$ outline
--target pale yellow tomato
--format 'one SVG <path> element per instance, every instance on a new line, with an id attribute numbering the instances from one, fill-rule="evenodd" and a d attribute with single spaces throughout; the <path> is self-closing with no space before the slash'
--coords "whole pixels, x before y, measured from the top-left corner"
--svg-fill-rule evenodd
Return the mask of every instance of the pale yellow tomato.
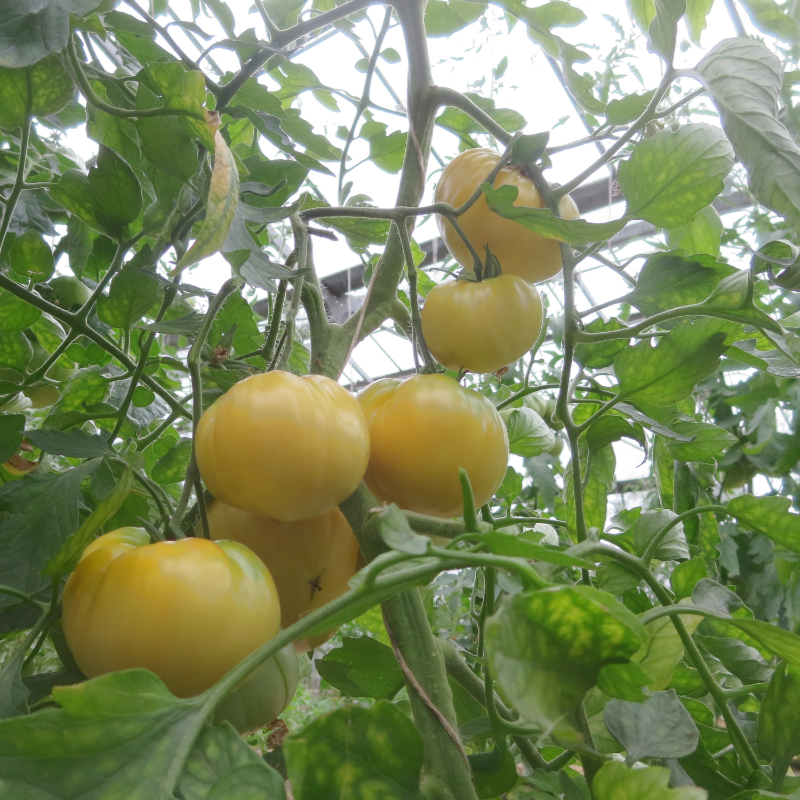
<path id="1" fill-rule="evenodd" d="M 261 558 L 273 576 L 280 601 L 282 627 L 287 628 L 307 614 L 331 601 L 348 590 L 348 581 L 356 573 L 359 547 L 351 528 L 341 511 L 336 507 L 318 517 L 291 523 L 283 523 L 231 507 L 216 500 L 207 511 L 212 536 L 241 542 Z M 334 629 L 329 632 L 296 640 L 294 646 L 300 652 L 310 650 L 324 643 L 335 633 Z"/>
<path id="2" fill-rule="evenodd" d="M 213 495 L 228 505 L 285 522 L 310 519 L 326 512 L 353 493 L 362 480 L 369 459 L 369 435 L 365 419 L 357 400 L 334 380 L 318 375 L 298 376 L 277 370 L 252 376 L 237 383 L 204 413 L 199 423 L 195 440 L 197 461 L 203 479 Z"/>
<path id="3" fill-rule="evenodd" d="M 383 379 L 367 387 L 358 396 L 369 424 L 371 443 L 371 456 L 364 482 L 380 501 L 395 503 L 403 509 L 445 518 L 460 516 L 463 508 L 459 468 L 464 468 L 469 476 L 477 506 L 488 502 L 503 480 L 508 462 L 508 442 L 505 425 L 491 402 L 476 391 L 462 387 L 455 379 L 442 375 L 417 375 L 407 380 Z"/>
<path id="4" fill-rule="evenodd" d="M 480 282 L 465 280 L 450 281 L 437 286 L 428 293 L 421 315 L 424 339 L 432 355 L 447 368 L 456 371 L 465 370 L 478 373 L 495 372 L 519 359 L 532 348 L 541 330 L 543 311 L 541 299 L 536 288 L 518 276 L 504 274 Z"/>
<path id="5" fill-rule="evenodd" d="M 458 220 L 461 227 L 481 258 L 485 258 L 485 245 L 497 257 L 504 274 L 516 275 L 534 283 L 556 276 L 562 266 L 558 240 L 544 237 L 490 211 L 485 199 L 482 195 Z M 444 169 L 435 192 L 435 200 L 456 207 L 463 205 L 486 179 L 500 158 L 497 152 L 484 148 L 477 148 L 460 153 Z M 506 167 L 501 169 L 493 184 L 495 189 L 504 185 L 517 186 L 518 194 L 514 205 L 518 207 L 543 208 L 544 202 L 535 184 L 520 167 Z M 473 270 L 472 257 L 459 235 L 447 220 L 437 215 L 437 221 L 442 238 L 453 257 L 467 270 Z M 571 196 L 567 195 L 559 203 L 560 215 L 566 219 L 576 219 L 580 214 Z"/>
<path id="6" fill-rule="evenodd" d="M 204 692 L 240 661 L 278 633 L 280 621 L 278 594 L 269 571 L 255 554 L 238 542 L 216 541 L 194 538 L 151 544 L 148 534 L 140 528 L 122 528 L 97 538 L 84 552 L 79 563 L 65 585 L 63 596 L 63 625 L 66 639 L 79 667 L 89 677 L 130 668 L 146 668 L 157 674 L 175 696 L 188 697 Z"/>

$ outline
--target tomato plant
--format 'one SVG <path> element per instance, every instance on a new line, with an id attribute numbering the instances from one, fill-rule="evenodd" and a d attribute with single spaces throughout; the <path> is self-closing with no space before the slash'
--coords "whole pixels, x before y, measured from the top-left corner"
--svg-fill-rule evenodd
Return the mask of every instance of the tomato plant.
<path id="1" fill-rule="evenodd" d="M 0 796 L 65 800 L 380 797 L 414 800 L 760 800 L 800 794 L 800 305 L 800 17 L 793 3 L 747 0 L 565 1 L 358 0 L 305 2 L 0 0 Z"/>

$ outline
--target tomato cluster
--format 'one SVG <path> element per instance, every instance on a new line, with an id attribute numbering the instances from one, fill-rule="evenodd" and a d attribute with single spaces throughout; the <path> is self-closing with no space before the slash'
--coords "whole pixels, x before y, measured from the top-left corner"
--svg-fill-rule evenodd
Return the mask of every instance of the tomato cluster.
<path id="1" fill-rule="evenodd" d="M 459 227 L 478 255 L 488 254 L 482 281 L 471 279 L 474 263 L 467 243 L 444 215 L 437 216 L 440 233 L 449 251 L 467 272 L 467 278 L 444 283 L 429 292 L 422 312 L 423 335 L 431 354 L 448 369 L 481 373 L 495 372 L 520 358 L 533 347 L 541 330 L 543 315 L 541 298 L 533 284 L 553 277 L 561 268 L 559 241 L 542 236 L 493 213 L 482 196 L 458 218 Z M 498 163 L 500 155 L 488 149 L 476 148 L 460 154 L 445 168 L 436 189 L 435 200 L 458 208 L 470 199 Z M 541 208 L 544 204 L 536 185 L 521 167 L 503 167 L 495 178 L 494 188 L 504 185 L 517 187 L 518 194 L 515 206 Z M 573 220 L 579 211 L 568 195 L 561 200 L 559 210 L 562 217 Z M 503 274 L 489 277 L 489 252 Z"/>
<path id="2" fill-rule="evenodd" d="M 194 440 L 196 460 L 203 480 L 216 499 L 207 510 L 211 541 L 200 537 L 152 543 L 144 529 L 124 528 L 101 536 L 86 549 L 63 591 L 64 632 L 79 667 L 89 677 L 124 668 L 145 667 L 157 673 L 176 696 L 191 697 L 211 687 L 242 659 L 286 628 L 345 592 L 358 564 L 360 546 L 339 506 L 363 481 L 377 499 L 410 511 L 445 518 L 460 516 L 464 502 L 459 470 L 466 470 L 477 505 L 488 503 L 505 476 L 509 452 L 505 422 L 487 397 L 442 374 L 418 374 L 404 381 L 383 378 L 355 397 L 330 378 L 274 370 L 241 380 L 205 411 L 198 423 Z M 543 316 L 541 298 L 531 282 L 549 277 L 560 267 L 557 244 L 495 216 L 481 199 L 460 220 L 475 249 L 487 246 L 507 271 L 487 273 L 483 281 L 461 280 L 442 284 L 429 293 L 422 314 L 423 330 L 433 355 L 449 369 L 494 372 L 523 356 L 539 337 Z M 297 654 L 322 645 L 333 632 L 299 639 L 263 664 L 227 696 L 215 713 L 243 732 L 263 727 L 279 715 L 294 695 L 298 677 Z M 466 201 L 499 156 L 479 149 L 462 154 L 444 171 L 436 196 L 455 206 Z M 534 184 L 519 171 L 505 168 L 495 182 L 516 184 L 522 204 L 542 206 Z M 455 257 L 467 266 L 465 246 L 444 221 L 441 232 Z M 66 306 L 86 301 L 66 294 L 77 287 L 54 283 Z M 561 213 L 574 216 L 568 202 Z"/>

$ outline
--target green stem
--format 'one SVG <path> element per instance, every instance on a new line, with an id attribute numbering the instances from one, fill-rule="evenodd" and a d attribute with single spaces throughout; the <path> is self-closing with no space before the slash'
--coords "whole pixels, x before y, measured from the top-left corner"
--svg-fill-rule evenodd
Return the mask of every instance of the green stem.
<path id="1" fill-rule="evenodd" d="M 47 611 L 49 606 L 26 593 L 13 587 L 0 584 L 0 594 L 6 594 L 17 598 L 37 608 L 41 611 Z"/>
<path id="2" fill-rule="evenodd" d="M 561 384 L 555 383 L 545 383 L 534 387 L 528 386 L 516 392 L 496 405 L 497 410 L 500 410 L 510 405 L 519 399 L 528 395 L 541 391 L 549 389 L 559 389 Z"/>
<path id="3" fill-rule="evenodd" d="M 26 95 L 24 119 L 21 130 L 20 144 L 17 170 L 14 183 L 10 194 L 6 202 L 5 210 L 0 227 L 0 250 L 1 252 L 16 204 L 23 189 L 27 156 L 32 122 L 32 91 L 30 70 L 28 67 L 25 71 L 26 85 Z"/>
<path id="4" fill-rule="evenodd" d="M 287 287 L 287 280 L 280 280 L 274 301 L 273 308 L 268 330 L 261 353 L 262 358 L 267 366 L 271 363 L 273 359 L 281 321 L 284 306 Z"/>

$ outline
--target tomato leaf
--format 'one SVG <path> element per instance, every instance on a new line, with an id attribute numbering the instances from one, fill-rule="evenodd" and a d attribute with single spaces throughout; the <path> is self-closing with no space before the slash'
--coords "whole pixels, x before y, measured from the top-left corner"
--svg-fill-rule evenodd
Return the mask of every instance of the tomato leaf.
<path id="1" fill-rule="evenodd" d="M 55 474 L 30 474 L 23 480 L 10 482 L 0 487 L 0 510 L 12 514 L 0 526 L 0 544 L 4 556 L 0 564 L 0 583 L 19 589 L 33 595 L 50 584 L 50 580 L 40 575 L 46 563 L 60 548 L 64 542 L 79 526 L 78 507 L 79 492 L 82 481 L 93 473 L 100 463 L 100 459 L 86 462 L 79 467 Z M 0 609 L 19 602 L 17 599 L 5 594 L 0 594 Z"/>
<path id="2" fill-rule="evenodd" d="M 114 329 L 130 328 L 133 323 L 139 321 L 143 315 L 158 299 L 160 284 L 156 277 L 134 269 L 124 269 L 112 279 L 108 296 L 102 295 L 98 298 L 97 311 L 99 319 Z"/>
<path id="3" fill-rule="evenodd" d="M 342 640 L 342 647 L 334 648 L 315 664 L 321 677 L 348 697 L 368 697 L 377 700 L 391 700 L 404 685 L 403 673 L 391 648 L 368 636 L 355 637 L 345 636 Z"/>
<path id="4" fill-rule="evenodd" d="M 575 350 L 575 359 L 582 366 L 589 368 L 598 369 L 609 366 L 613 363 L 615 355 L 629 345 L 629 339 L 614 339 L 606 342 L 592 343 L 579 343 Z M 606 322 L 598 317 L 584 327 L 586 331 L 592 333 L 600 333 L 621 330 L 627 327 L 614 316 Z"/>
<path id="5" fill-rule="evenodd" d="M 524 558 L 528 560 L 539 560 L 563 566 L 587 569 L 594 569 L 594 564 L 584 559 L 576 557 L 562 551 L 531 542 L 521 537 L 499 531 L 490 531 L 478 537 L 480 541 L 488 545 L 490 552 L 501 555 Z"/>
<path id="6" fill-rule="evenodd" d="M 504 185 L 495 190 L 490 184 L 486 183 L 481 186 L 491 211 L 507 219 L 514 220 L 528 229 L 548 238 L 558 239 L 573 245 L 585 245 L 609 239 L 623 228 L 627 222 L 627 218 L 604 223 L 591 223 L 581 219 L 569 220 L 556 217 L 549 209 L 518 207 L 514 205 L 518 192 L 517 187 Z"/>
<path id="7" fill-rule="evenodd" d="M 665 442 L 667 450 L 672 457 L 680 461 L 697 461 L 716 457 L 738 440 L 734 435 L 724 429 L 710 423 L 697 422 L 681 420 L 676 420 L 670 423 L 670 429 L 693 439 L 689 442 L 683 442 L 671 440 Z"/>
<path id="8" fill-rule="evenodd" d="M 716 258 L 720 256 L 720 248 L 723 230 L 723 224 L 718 213 L 712 204 L 700 210 L 691 222 L 665 231 L 667 245 L 670 250 L 680 250 L 687 256 L 699 254 L 709 254 Z"/>
<path id="9" fill-rule="evenodd" d="M 773 496 L 756 497 L 751 494 L 744 494 L 729 500 L 727 506 L 731 514 L 735 516 L 741 525 L 765 536 L 780 545 L 794 552 L 800 553 L 800 515 L 790 511 L 791 501 L 789 497 Z"/>
<path id="10" fill-rule="evenodd" d="M 754 39 L 737 38 L 724 40 L 711 49 L 698 64 L 695 73 L 707 90 L 719 112 L 723 128 L 738 157 L 747 169 L 749 185 L 759 203 L 785 217 L 792 227 L 800 224 L 800 149 L 777 115 L 782 79 L 781 63 L 765 44 Z"/>
<path id="11" fill-rule="evenodd" d="M 0 296 L 0 334 L 26 330 L 38 321 L 42 314 L 40 310 L 9 292 L 4 292 Z"/>
<path id="12" fill-rule="evenodd" d="M 647 340 L 620 352 L 614 360 L 614 369 L 618 379 L 620 395 L 645 408 L 659 408 L 677 403 L 689 396 L 696 385 L 715 371 L 720 363 L 720 356 L 727 348 L 727 339 L 731 324 L 712 318 L 706 318 L 696 322 L 686 320 L 677 326 L 654 347 Z"/>
<path id="13" fill-rule="evenodd" d="M 190 439 L 182 439 L 176 445 L 168 450 L 154 465 L 151 472 L 152 480 L 161 485 L 167 485 L 179 482 L 183 480 L 190 461 L 192 450 L 192 443 Z"/>
<path id="14" fill-rule="evenodd" d="M 720 129 L 707 124 L 688 124 L 673 132 L 664 130 L 638 143 L 629 159 L 619 166 L 619 182 L 628 204 L 627 216 L 646 220 L 659 227 L 671 228 L 691 222 L 699 211 L 713 200 L 724 189 L 724 179 L 733 167 L 734 155 L 730 144 Z"/>
<path id="15" fill-rule="evenodd" d="M 25 421 L 25 416 L 21 414 L 3 414 L 0 418 L 0 463 L 6 462 L 10 458 L 18 452 L 22 440 Z"/>
<path id="16" fill-rule="evenodd" d="M 297 735 L 287 740 L 284 749 L 293 792 L 296 800 L 311 800 L 322 797 L 363 796 L 365 792 L 389 800 L 422 800 L 420 777 L 423 761 L 422 741 L 411 720 L 391 703 L 380 701 L 370 708 L 345 707 L 314 720 Z"/>
<path id="17" fill-rule="evenodd" d="M 142 669 L 112 673 L 78 685 L 55 687 L 53 697 L 62 706 L 0 722 L 0 749 L 6 756 L 0 764 L 0 777 L 6 790 L 15 797 L 42 796 L 80 800 L 115 794 L 128 800 L 167 800 L 182 773 L 181 788 L 188 800 L 207 798 L 208 786 L 234 768 L 255 763 L 269 775 L 273 771 L 227 726 L 215 729 L 202 726 L 207 713 L 203 696 L 183 700 L 173 697 L 155 675 Z M 260 795 L 268 800 L 282 800 L 280 779 L 272 782 L 272 794 Z"/>
<path id="18" fill-rule="evenodd" d="M 38 430 L 30 430 L 25 433 L 26 438 L 35 446 L 48 453 L 78 458 L 96 458 L 106 456 L 110 451 L 109 443 L 101 436 L 89 434 L 82 430 L 76 429 L 66 432 L 50 429 L 40 429 Z"/>
<path id="19" fill-rule="evenodd" d="M 636 618 L 610 595 L 587 586 L 555 586 L 547 589 L 510 595 L 503 599 L 498 611 L 486 621 L 486 653 L 493 676 L 524 719 L 549 730 L 560 740 L 575 741 L 579 736 L 578 712 L 584 695 L 595 683 L 602 667 L 611 663 L 624 663 L 638 650 L 645 637 L 643 628 Z"/>
<path id="20" fill-rule="evenodd" d="M 758 747 L 760 755 L 771 762 L 774 774 L 785 775 L 792 758 L 800 752 L 800 720 L 797 713 L 800 708 L 800 667 L 782 662 L 776 669 L 761 703 L 758 724 Z"/>
<path id="21" fill-rule="evenodd" d="M 541 417 L 529 407 L 513 408 L 505 420 L 508 434 L 510 452 L 516 455 L 529 457 L 536 456 L 548 451 L 553 444 L 554 434 Z"/>
<path id="22" fill-rule="evenodd" d="M 225 241 L 236 211 L 239 195 L 239 180 L 238 169 L 234 156 L 221 134 L 217 130 L 214 136 L 214 144 L 215 160 L 206 205 L 206 216 L 194 243 L 178 262 L 172 272 L 173 276 L 187 267 L 217 252 Z"/>
<path id="23" fill-rule="evenodd" d="M 629 769 L 620 762 L 609 762 L 604 765 L 595 776 L 592 787 L 596 800 L 639 800 L 643 798 L 650 800 L 706 800 L 707 794 L 705 790 L 695 787 L 669 788 L 670 778 L 670 770 L 660 767 L 647 767 L 639 769 Z M 738 787 L 731 782 L 735 792 Z"/>
<path id="24" fill-rule="evenodd" d="M 606 414 L 595 421 L 586 432 L 586 438 L 590 453 L 595 455 L 606 446 L 623 438 L 628 438 L 636 442 L 647 452 L 647 441 L 642 426 L 637 422 L 632 423 L 620 416 Z"/>

